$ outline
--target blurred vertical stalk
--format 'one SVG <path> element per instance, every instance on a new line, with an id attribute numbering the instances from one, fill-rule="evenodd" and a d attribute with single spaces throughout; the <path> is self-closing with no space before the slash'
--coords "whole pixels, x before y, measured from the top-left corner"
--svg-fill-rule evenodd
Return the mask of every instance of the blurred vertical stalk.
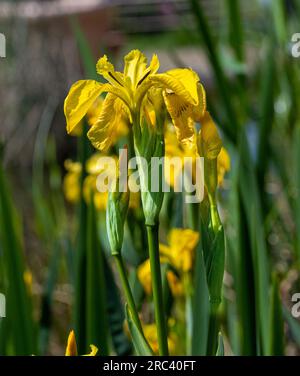
<path id="1" fill-rule="evenodd" d="M 229 85 L 223 71 L 222 65 L 216 50 L 216 44 L 211 33 L 207 20 L 200 3 L 198 0 L 190 0 L 192 10 L 193 10 L 199 32 L 202 36 L 206 50 L 207 49 L 210 61 L 214 70 L 217 85 L 222 98 L 223 104 L 227 119 L 227 121 L 223 123 L 223 129 L 229 139 L 236 142 L 236 132 L 238 128 L 238 124 L 232 104 L 230 100 L 230 96 L 229 94 L 230 90 Z"/>
<path id="2" fill-rule="evenodd" d="M 155 311 L 155 318 L 157 327 L 159 350 L 159 355 L 168 355 L 167 329 L 166 320 L 164 309 L 162 283 L 160 262 L 159 253 L 159 242 L 158 233 L 159 227 L 158 223 L 154 225 L 146 225 L 149 249 L 149 255 L 150 261 L 152 282 L 153 294 L 154 305 Z"/>
<path id="3" fill-rule="evenodd" d="M 86 323 L 86 281 L 86 250 L 87 228 L 87 206 L 83 197 L 83 185 L 85 177 L 86 177 L 85 168 L 86 161 L 88 157 L 88 150 L 89 146 L 87 137 L 86 136 L 86 125 L 84 125 L 82 136 L 78 138 L 78 147 L 79 161 L 81 162 L 82 168 L 80 183 L 80 189 L 79 220 L 78 227 L 79 229 L 75 262 L 75 290 L 74 313 L 74 320 L 78 349 L 79 353 L 85 353 L 86 349 L 86 329 L 85 331 Z"/>

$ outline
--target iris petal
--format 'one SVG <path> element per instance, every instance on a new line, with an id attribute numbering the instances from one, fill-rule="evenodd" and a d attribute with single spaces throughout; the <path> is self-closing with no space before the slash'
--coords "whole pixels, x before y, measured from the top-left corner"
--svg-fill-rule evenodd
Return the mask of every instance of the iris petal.
<path id="1" fill-rule="evenodd" d="M 70 90 L 68 95 L 65 100 L 64 105 L 64 111 L 67 123 L 67 132 L 72 133 L 75 129 L 75 128 L 86 114 L 89 109 L 103 90 L 103 85 L 93 80 L 80 80 L 73 84 Z"/>
<path id="2" fill-rule="evenodd" d="M 103 151 L 107 150 L 110 146 L 112 142 L 114 133 L 118 130 L 119 125 L 122 121 L 122 116 L 125 116 L 124 109 L 124 104 L 119 98 L 114 95 L 109 93 L 104 100 L 102 110 L 100 115 L 97 121 L 91 128 L 88 133 L 88 136 L 94 147 L 98 149 Z"/>

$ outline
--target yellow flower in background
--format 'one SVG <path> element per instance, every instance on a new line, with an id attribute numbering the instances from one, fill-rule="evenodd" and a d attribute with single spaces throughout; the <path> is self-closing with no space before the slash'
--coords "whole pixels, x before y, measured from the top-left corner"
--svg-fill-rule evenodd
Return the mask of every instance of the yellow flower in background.
<path id="1" fill-rule="evenodd" d="M 66 347 L 65 356 L 78 356 L 78 354 L 76 340 L 74 331 L 72 329 L 69 334 Z M 92 345 L 90 345 L 91 351 L 89 354 L 82 355 L 85 356 L 96 356 L 98 349 L 96 346 Z"/>
<path id="2" fill-rule="evenodd" d="M 66 200 L 73 204 L 77 202 L 79 202 L 78 201 L 80 197 L 80 179 L 82 167 L 80 163 L 78 162 L 74 162 L 69 159 L 65 161 L 64 165 L 67 172 L 64 178 L 63 183 L 63 189 Z"/>
<path id="3" fill-rule="evenodd" d="M 230 157 L 227 151 L 224 147 L 222 147 L 217 159 L 218 180 L 218 184 L 221 188 L 223 185 L 224 177 L 227 171 L 228 172 L 230 169 Z"/>
<path id="4" fill-rule="evenodd" d="M 144 324 L 142 325 L 144 334 L 146 339 L 147 340 L 155 355 L 157 355 L 159 349 L 158 344 L 157 331 L 156 324 L 152 323 L 150 324 Z M 178 337 L 175 332 L 171 332 L 169 330 L 168 339 L 168 346 L 170 355 L 175 355 L 176 348 L 176 344 L 178 341 Z"/>
<path id="5" fill-rule="evenodd" d="M 143 287 L 146 294 L 150 296 L 152 293 L 152 282 L 151 275 L 150 260 L 149 258 L 146 260 L 138 266 L 137 271 L 137 275 L 139 280 Z M 160 262 L 163 263 L 167 263 L 169 259 L 162 257 L 160 257 Z"/>
<path id="6" fill-rule="evenodd" d="M 151 295 L 152 293 L 152 283 L 151 274 L 150 263 L 150 259 L 145 260 L 142 264 L 138 266 L 137 271 L 137 275 L 139 280 L 143 287 L 145 292 L 147 295 Z"/>
<path id="7" fill-rule="evenodd" d="M 178 271 L 187 272 L 192 270 L 195 250 L 197 244 L 199 240 L 199 233 L 189 229 L 176 228 L 171 230 L 168 237 L 168 241 L 169 245 L 160 244 L 160 255 L 169 259 L 171 263 Z"/>
<path id="8" fill-rule="evenodd" d="M 169 245 L 160 244 L 160 263 L 170 263 L 179 273 L 188 272 L 192 270 L 194 257 L 195 249 L 199 240 L 199 233 L 189 229 L 181 229 L 177 228 L 171 230 L 169 236 Z M 152 282 L 151 275 L 150 260 L 148 259 L 137 267 L 137 276 L 147 295 L 152 295 Z M 167 273 L 167 277 L 170 288 L 174 296 L 180 296 L 183 290 L 183 287 L 180 280 L 174 272 L 170 271 Z"/>
<path id="9" fill-rule="evenodd" d="M 182 296 L 184 292 L 183 285 L 179 278 L 172 270 L 168 270 L 166 275 L 167 277 L 168 283 L 171 290 L 173 296 L 178 297 Z"/>

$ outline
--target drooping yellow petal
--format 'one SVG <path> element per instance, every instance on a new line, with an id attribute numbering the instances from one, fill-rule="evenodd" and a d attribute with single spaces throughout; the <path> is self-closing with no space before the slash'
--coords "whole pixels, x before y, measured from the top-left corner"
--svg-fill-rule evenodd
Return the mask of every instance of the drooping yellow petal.
<path id="1" fill-rule="evenodd" d="M 202 118 L 205 114 L 206 110 L 206 93 L 204 88 L 202 84 L 200 83 L 198 83 L 197 90 L 198 94 L 198 98 L 199 102 L 198 105 L 193 107 L 192 113 L 192 117 L 194 121 L 200 122 Z"/>
<path id="2" fill-rule="evenodd" d="M 173 69 L 161 74 L 157 74 L 150 77 L 151 81 L 156 83 L 156 84 L 164 89 L 166 89 L 170 92 L 172 92 L 181 97 L 181 99 L 195 106 L 199 104 L 198 91 L 198 84 L 200 80 L 198 75 L 194 71 L 190 69 L 185 68 L 183 69 Z"/>
<path id="3" fill-rule="evenodd" d="M 67 344 L 65 355 L 66 356 L 77 356 L 78 354 L 77 350 L 77 346 L 75 336 L 75 334 L 73 330 L 69 333 Z"/>
<path id="4" fill-rule="evenodd" d="M 87 135 L 90 140 L 96 149 L 103 151 L 105 151 L 110 147 L 112 143 L 114 138 L 114 134 L 118 131 L 118 127 L 122 120 L 122 116 L 124 116 L 124 105 L 122 101 L 113 94 L 108 94 L 104 100 L 102 108 L 101 113 L 96 123 L 92 126 Z"/>
<path id="5" fill-rule="evenodd" d="M 177 138 L 182 144 L 186 145 L 190 148 L 194 148 L 196 143 L 196 139 L 194 122 L 191 116 L 192 116 L 193 106 L 187 102 L 182 101 L 182 100 L 179 96 L 172 92 L 164 92 L 163 94 L 165 103 L 168 111 L 170 115 L 176 131 Z"/>
<path id="6" fill-rule="evenodd" d="M 98 352 L 98 348 L 95 346 L 91 344 L 90 346 L 91 352 L 88 354 L 82 355 L 85 356 L 96 356 Z"/>
<path id="7" fill-rule="evenodd" d="M 216 159 L 221 151 L 222 145 L 222 141 L 220 137 L 216 126 L 209 113 L 207 110 L 205 114 L 201 121 L 201 129 L 199 133 L 199 142 L 201 154 L 208 159 Z"/>
<path id="8" fill-rule="evenodd" d="M 64 111 L 67 123 L 67 132 L 72 133 L 90 108 L 97 98 L 101 93 L 103 89 L 103 85 L 93 80 L 80 80 L 72 85 L 64 103 Z"/>
<path id="9" fill-rule="evenodd" d="M 88 124 L 91 126 L 96 122 L 100 115 L 102 107 L 103 102 L 103 98 L 100 97 L 102 96 L 99 96 L 92 105 L 89 109 L 86 115 L 87 115 Z"/>

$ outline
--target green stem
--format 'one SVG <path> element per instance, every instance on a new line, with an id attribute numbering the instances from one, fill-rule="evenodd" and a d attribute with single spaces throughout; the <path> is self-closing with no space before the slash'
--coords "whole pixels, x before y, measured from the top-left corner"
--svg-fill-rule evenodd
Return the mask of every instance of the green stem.
<path id="1" fill-rule="evenodd" d="M 219 325 L 217 311 L 217 306 L 214 307 L 213 303 L 211 306 L 211 311 L 209 325 L 208 341 L 207 350 L 207 355 L 211 356 L 215 356 L 217 351 L 218 343 L 218 335 Z"/>
<path id="2" fill-rule="evenodd" d="M 158 224 L 155 225 L 146 225 L 149 249 L 149 253 L 150 261 L 152 282 L 153 296 L 155 312 L 155 317 L 157 328 L 159 351 L 159 355 L 168 355 L 167 328 L 166 323 L 166 319 L 164 309 L 163 297 L 162 284 L 159 251 L 158 228 Z"/>
<path id="3" fill-rule="evenodd" d="M 121 255 L 119 254 L 115 254 L 114 257 L 121 280 L 121 283 L 124 290 L 126 299 L 134 321 L 139 330 L 143 333 L 142 327 L 132 293 L 127 276 L 127 274 L 123 260 Z"/>

